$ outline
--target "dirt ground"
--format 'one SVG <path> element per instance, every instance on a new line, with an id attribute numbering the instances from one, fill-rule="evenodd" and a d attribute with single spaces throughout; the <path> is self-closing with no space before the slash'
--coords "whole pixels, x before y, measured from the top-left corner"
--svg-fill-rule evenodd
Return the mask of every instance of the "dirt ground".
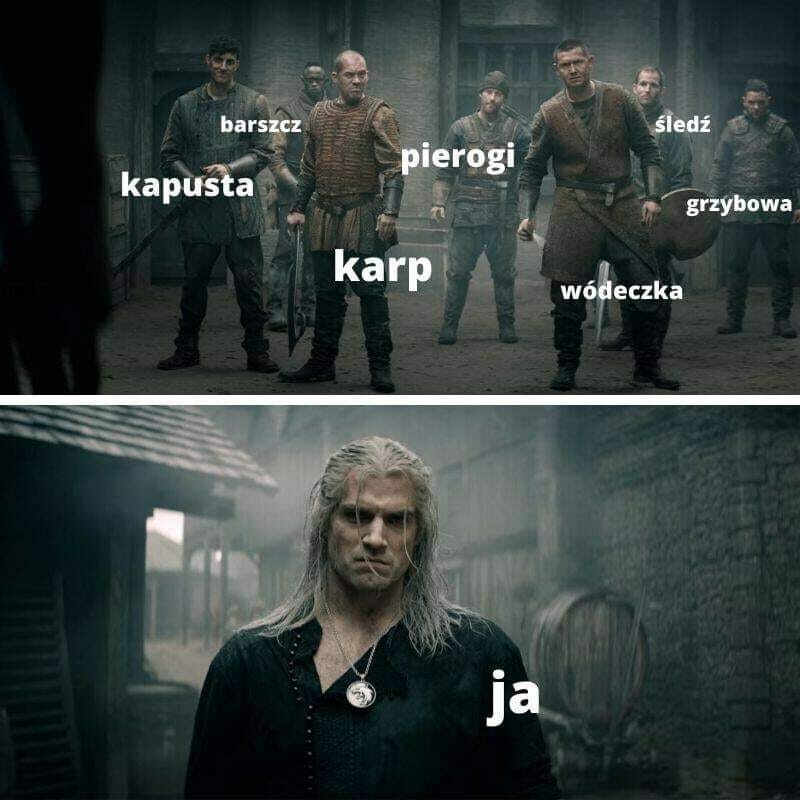
<path id="1" fill-rule="evenodd" d="M 316 384 L 282 384 L 276 376 L 246 372 L 234 291 L 223 286 L 210 288 L 209 311 L 201 335 L 201 365 L 185 370 L 166 372 L 155 370 L 155 363 L 171 353 L 178 319 L 179 287 L 157 287 L 134 290 L 129 301 L 117 307 L 101 338 L 103 394 L 370 394 L 357 297 L 351 299 L 337 367 L 337 383 Z M 558 394 L 547 388 L 555 366 L 549 300 L 545 283 L 531 280 L 518 280 L 517 303 L 518 344 L 509 345 L 498 342 L 491 282 L 475 280 L 472 285 L 455 346 L 444 347 L 435 343 L 441 321 L 441 296 L 432 292 L 413 295 L 397 292 L 389 294 L 394 343 L 393 372 L 399 394 Z M 751 289 L 744 333 L 734 336 L 718 336 L 714 330 L 724 317 L 724 291 L 693 294 L 673 304 L 672 322 L 662 365 L 664 373 L 682 380 L 681 394 L 800 394 L 800 339 L 787 340 L 771 336 L 771 315 L 768 289 Z M 656 394 L 658 390 L 631 386 L 632 353 L 606 353 L 594 348 L 594 330 L 585 330 L 584 356 L 575 393 Z M 309 331 L 289 359 L 285 333 L 270 334 L 272 357 L 283 367 L 298 368 L 307 358 L 310 345 Z M 604 333 L 609 339 L 619 331 L 619 310 L 612 307 L 612 326 Z"/>

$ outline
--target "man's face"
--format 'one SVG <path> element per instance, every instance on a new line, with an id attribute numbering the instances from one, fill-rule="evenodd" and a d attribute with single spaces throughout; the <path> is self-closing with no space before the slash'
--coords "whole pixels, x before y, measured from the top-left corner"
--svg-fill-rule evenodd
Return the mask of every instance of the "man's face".
<path id="1" fill-rule="evenodd" d="M 215 83 L 221 85 L 227 84 L 234 79 L 235 74 L 239 67 L 239 60 L 234 53 L 212 54 L 206 55 L 205 60 L 209 68 L 211 80 Z"/>
<path id="2" fill-rule="evenodd" d="M 345 56 L 339 72 L 332 73 L 332 82 L 337 85 L 342 99 L 346 104 L 358 104 L 363 97 L 368 80 L 368 72 L 364 59 L 358 56 Z"/>
<path id="3" fill-rule="evenodd" d="M 332 516 L 328 547 L 328 555 L 332 569 L 339 579 L 357 591 L 383 590 L 402 580 L 410 564 L 408 554 L 412 554 L 417 540 L 418 523 L 411 485 L 403 476 L 370 477 L 364 480 L 359 494 L 357 476 L 352 472 L 347 481 L 347 493 Z"/>
<path id="4" fill-rule="evenodd" d="M 644 70 L 639 73 L 637 80 L 633 86 L 633 91 L 642 107 L 646 109 L 656 106 L 660 101 L 662 90 L 659 73 L 654 71 Z"/>
<path id="5" fill-rule="evenodd" d="M 496 114 L 503 105 L 505 98 L 504 94 L 499 90 L 492 88 L 485 88 L 480 93 L 481 110 L 490 115 Z"/>
<path id="6" fill-rule="evenodd" d="M 594 56 L 585 54 L 581 48 L 574 49 L 557 53 L 554 66 L 567 88 L 581 88 L 589 85 L 594 64 Z"/>
<path id="7" fill-rule="evenodd" d="M 312 66 L 305 69 L 301 77 L 305 93 L 311 98 L 317 100 L 322 99 L 325 79 L 325 76 L 322 67 L 316 66 Z"/>
<path id="8" fill-rule="evenodd" d="M 750 119 L 757 120 L 764 118 L 768 112 L 771 98 L 765 92 L 759 91 L 749 91 L 742 97 L 744 112 Z"/>

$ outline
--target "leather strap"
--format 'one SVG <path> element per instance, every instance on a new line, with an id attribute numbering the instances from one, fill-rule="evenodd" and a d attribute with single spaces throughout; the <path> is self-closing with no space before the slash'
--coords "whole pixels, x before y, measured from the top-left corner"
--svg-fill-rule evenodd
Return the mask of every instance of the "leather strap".
<path id="1" fill-rule="evenodd" d="M 364 194 L 357 197 L 348 199 L 341 199 L 318 194 L 317 201 L 317 207 L 327 212 L 336 216 L 342 216 L 349 210 L 360 207 L 374 200 L 375 195 L 371 194 Z"/>
<path id="2" fill-rule="evenodd" d="M 630 177 L 620 181 L 604 183 L 586 182 L 573 180 L 562 178 L 557 179 L 557 187 L 562 187 L 579 189 L 589 191 L 594 191 L 604 193 L 610 192 L 615 193 L 624 188 L 630 185 L 632 181 Z"/>

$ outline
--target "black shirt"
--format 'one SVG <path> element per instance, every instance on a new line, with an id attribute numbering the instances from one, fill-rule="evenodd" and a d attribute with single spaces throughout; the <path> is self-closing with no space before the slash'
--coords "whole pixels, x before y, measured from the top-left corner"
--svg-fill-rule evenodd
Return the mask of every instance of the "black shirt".
<path id="1" fill-rule="evenodd" d="M 518 648 L 496 625 L 480 619 L 459 627 L 452 647 L 433 658 L 416 655 L 403 623 L 394 626 L 378 644 L 367 679 L 376 689 L 376 702 L 367 709 L 355 709 L 346 702 L 345 689 L 357 678 L 350 669 L 322 693 L 313 658 L 321 638 L 321 627 L 315 619 L 278 640 L 265 637 L 260 629 L 238 632 L 222 647 L 209 668 L 197 712 L 186 783 L 186 797 L 342 797 L 353 798 L 416 797 L 493 797 L 560 798 L 546 752 L 537 714 L 512 714 L 507 707 L 513 683 L 527 679 Z M 491 714 L 493 669 L 505 670 L 506 714 L 502 725 L 488 728 L 485 720 Z M 355 666 L 363 673 L 368 652 Z"/>

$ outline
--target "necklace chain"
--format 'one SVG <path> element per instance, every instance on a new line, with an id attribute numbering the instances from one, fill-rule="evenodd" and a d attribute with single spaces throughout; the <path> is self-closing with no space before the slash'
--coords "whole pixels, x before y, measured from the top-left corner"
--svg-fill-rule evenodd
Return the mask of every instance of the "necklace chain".
<path id="1" fill-rule="evenodd" d="M 366 677 L 369 670 L 379 641 L 392 626 L 395 621 L 394 617 L 384 630 L 378 636 L 372 646 L 369 658 L 363 674 L 359 672 L 352 661 L 348 658 L 335 625 L 334 618 L 328 603 L 327 598 L 324 601 L 326 612 L 330 620 L 335 639 L 343 657 L 355 674 L 363 681 Z"/>

